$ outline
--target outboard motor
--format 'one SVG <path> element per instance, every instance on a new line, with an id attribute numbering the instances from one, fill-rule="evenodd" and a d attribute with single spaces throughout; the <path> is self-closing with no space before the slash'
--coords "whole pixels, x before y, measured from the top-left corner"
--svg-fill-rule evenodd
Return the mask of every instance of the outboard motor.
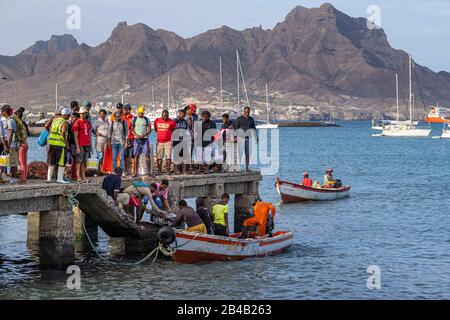
<path id="1" fill-rule="evenodd" d="M 173 228 L 167 227 L 163 227 L 159 229 L 157 233 L 157 238 L 162 244 L 167 246 L 174 242 L 176 238 L 176 234 Z"/>
<path id="2" fill-rule="evenodd" d="M 342 181 L 339 179 L 337 179 L 335 183 L 334 188 L 341 188 L 342 186 Z"/>

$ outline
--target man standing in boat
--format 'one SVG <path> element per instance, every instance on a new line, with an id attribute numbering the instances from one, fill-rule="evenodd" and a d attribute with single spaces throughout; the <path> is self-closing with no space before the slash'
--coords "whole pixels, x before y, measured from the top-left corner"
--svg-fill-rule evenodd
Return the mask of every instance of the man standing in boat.
<path id="1" fill-rule="evenodd" d="M 257 227 L 257 235 L 261 237 L 267 234 L 271 235 L 274 225 L 273 221 L 276 213 L 276 208 L 272 204 L 267 202 L 263 202 L 260 198 L 257 198 L 253 204 L 254 210 L 254 216 L 250 218 L 245 220 L 240 238 L 248 238 L 248 232 L 250 227 Z"/>

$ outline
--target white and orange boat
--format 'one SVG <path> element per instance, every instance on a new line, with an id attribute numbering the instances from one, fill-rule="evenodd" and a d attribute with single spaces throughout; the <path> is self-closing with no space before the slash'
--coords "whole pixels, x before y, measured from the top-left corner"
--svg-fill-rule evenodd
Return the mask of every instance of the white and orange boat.
<path id="1" fill-rule="evenodd" d="M 424 119 L 425 122 L 432 123 L 448 123 L 450 122 L 450 118 L 446 117 L 440 113 L 439 105 L 435 107 L 432 107 L 430 111 L 426 117 Z"/>
<path id="2" fill-rule="evenodd" d="M 237 238 L 241 233 L 232 234 L 228 237 L 204 234 L 195 233 L 182 230 L 177 230 L 176 235 L 176 241 L 170 245 L 174 251 L 172 258 L 173 261 L 181 263 L 195 263 L 205 261 L 227 261 L 240 260 L 253 257 L 261 257 L 278 254 L 282 252 L 291 246 L 293 242 L 293 232 L 289 231 L 282 231 L 274 232 L 271 237 L 267 236 L 242 239 Z"/>
<path id="3" fill-rule="evenodd" d="M 316 188 L 308 187 L 293 183 L 277 179 L 276 188 L 281 197 L 283 203 L 299 202 L 310 201 L 327 201 L 340 199 L 348 197 L 350 194 L 351 186 L 343 186 L 339 188 Z"/>

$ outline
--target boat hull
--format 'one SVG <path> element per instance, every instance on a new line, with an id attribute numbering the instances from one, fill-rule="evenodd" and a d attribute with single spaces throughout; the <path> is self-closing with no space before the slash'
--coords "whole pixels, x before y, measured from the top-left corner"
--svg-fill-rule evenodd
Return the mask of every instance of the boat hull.
<path id="1" fill-rule="evenodd" d="M 274 129 L 278 128 L 278 125 L 276 124 L 261 124 L 256 126 L 256 129 Z"/>
<path id="2" fill-rule="evenodd" d="M 278 254 L 284 251 L 292 245 L 293 241 L 293 232 L 285 232 L 283 231 L 275 232 L 272 237 L 241 239 L 236 238 L 240 234 L 235 234 L 228 237 L 200 234 L 184 231 L 177 231 L 176 237 L 177 241 L 173 247 L 178 247 L 172 257 L 172 260 L 179 263 L 186 263 L 190 264 L 205 261 L 231 261 L 240 260 L 253 257 L 261 257 Z"/>
<path id="3" fill-rule="evenodd" d="M 392 137 L 427 137 L 431 134 L 431 129 L 397 129 L 393 128 L 395 129 L 382 130 L 384 131 L 380 134 L 383 136 Z"/>
<path id="4" fill-rule="evenodd" d="M 350 186 L 345 186 L 341 188 L 336 189 L 328 188 L 314 188 L 306 187 L 292 183 L 281 180 L 277 182 L 277 190 L 281 197 L 283 203 L 301 202 L 310 201 L 329 201 L 341 199 L 349 197 L 351 188 Z"/>
<path id="5" fill-rule="evenodd" d="M 425 122 L 432 123 L 449 123 L 449 119 L 445 119 L 444 117 L 425 117 L 424 120 Z"/>
<path id="6" fill-rule="evenodd" d="M 450 139 L 450 131 L 446 131 L 445 133 L 444 131 L 440 138 L 443 139 Z"/>

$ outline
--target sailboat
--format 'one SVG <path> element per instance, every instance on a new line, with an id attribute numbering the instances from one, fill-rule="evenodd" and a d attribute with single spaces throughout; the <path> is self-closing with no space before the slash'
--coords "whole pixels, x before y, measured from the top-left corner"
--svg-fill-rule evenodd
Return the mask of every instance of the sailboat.
<path id="1" fill-rule="evenodd" d="M 395 75 L 396 83 L 396 105 L 397 111 L 396 116 L 396 120 L 372 120 L 372 129 L 375 130 L 384 130 L 386 126 L 393 125 L 406 125 L 411 123 L 411 121 L 410 120 L 402 121 L 400 120 L 399 109 L 399 89 L 398 78 L 398 74 Z M 417 126 L 419 122 L 419 121 L 412 121 L 412 125 Z"/>
<path id="2" fill-rule="evenodd" d="M 267 116 L 266 123 L 260 124 L 256 126 L 256 129 L 274 129 L 278 128 L 278 124 L 274 124 L 270 123 L 270 106 L 269 101 L 268 88 L 267 83 L 265 88 L 266 92 L 266 114 Z"/>
<path id="3" fill-rule="evenodd" d="M 399 119 L 399 112 L 397 107 L 397 123 L 384 126 L 382 131 L 381 136 L 398 137 L 426 137 L 430 135 L 432 129 L 423 129 L 417 128 L 417 126 L 414 122 L 414 108 L 412 86 L 412 56 L 410 53 L 409 58 L 409 120 L 400 122 Z M 398 91 L 398 76 L 397 78 L 397 93 Z"/>

